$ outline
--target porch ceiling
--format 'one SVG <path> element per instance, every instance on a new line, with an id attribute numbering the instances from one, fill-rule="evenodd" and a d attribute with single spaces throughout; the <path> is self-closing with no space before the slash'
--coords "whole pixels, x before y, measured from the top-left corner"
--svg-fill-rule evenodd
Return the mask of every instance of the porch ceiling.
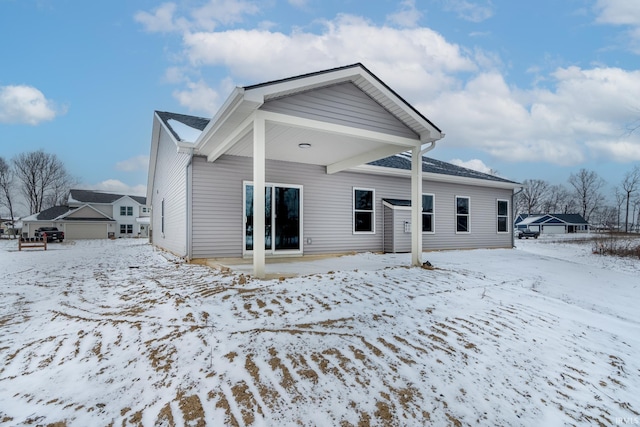
<path id="1" fill-rule="evenodd" d="M 350 135 L 332 133 L 319 130 L 299 128 L 271 122 L 267 122 L 265 142 L 266 146 L 266 159 L 277 160 L 325 166 L 333 164 L 348 158 L 359 156 L 371 151 L 377 151 L 390 145 L 383 142 L 374 141 Z M 253 157 L 253 132 L 250 131 L 228 150 L 225 154 L 249 157 Z M 389 150 L 399 153 L 407 150 L 406 146 L 391 145 Z M 309 148 L 301 148 L 298 144 L 310 144 Z"/>

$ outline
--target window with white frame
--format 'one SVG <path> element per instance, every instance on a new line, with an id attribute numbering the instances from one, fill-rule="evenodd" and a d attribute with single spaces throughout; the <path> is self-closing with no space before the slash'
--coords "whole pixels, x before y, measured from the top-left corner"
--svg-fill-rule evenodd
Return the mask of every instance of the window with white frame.
<path id="1" fill-rule="evenodd" d="M 422 231 L 426 233 L 434 233 L 434 194 L 422 194 Z"/>
<path id="2" fill-rule="evenodd" d="M 133 232 L 133 225 L 131 224 L 121 224 L 120 227 L 120 234 L 132 234 Z"/>
<path id="3" fill-rule="evenodd" d="M 470 198 L 462 196 L 456 196 L 456 233 L 470 233 Z"/>
<path id="4" fill-rule="evenodd" d="M 149 213 L 149 211 L 150 211 L 148 207 L 142 207 L 142 213 Z"/>
<path id="5" fill-rule="evenodd" d="M 133 216 L 133 207 L 131 206 L 121 206 L 120 209 L 120 215 L 123 216 Z"/>
<path id="6" fill-rule="evenodd" d="M 375 200 L 375 192 L 373 189 L 353 188 L 353 233 L 375 233 L 375 210 L 374 206 Z"/>
<path id="7" fill-rule="evenodd" d="M 497 232 L 502 233 L 508 233 L 509 213 L 509 204 L 508 200 L 497 200 Z"/>

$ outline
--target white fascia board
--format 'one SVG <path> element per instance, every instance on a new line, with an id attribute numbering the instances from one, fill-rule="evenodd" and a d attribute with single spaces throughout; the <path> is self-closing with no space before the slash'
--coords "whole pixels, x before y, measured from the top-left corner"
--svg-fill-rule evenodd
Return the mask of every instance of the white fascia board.
<path id="1" fill-rule="evenodd" d="M 410 116 L 419 123 L 421 123 L 428 131 L 428 135 L 420 134 L 422 143 L 434 142 L 443 138 L 444 134 L 437 129 L 429 122 L 412 108 L 408 106 L 406 101 L 403 100 L 378 80 L 372 79 L 367 76 L 367 80 L 379 91 L 399 106 Z"/>
<path id="2" fill-rule="evenodd" d="M 364 72 L 359 66 L 349 68 L 298 78 L 252 88 L 246 91 L 246 99 L 262 103 L 269 97 L 276 97 L 280 94 L 303 91 L 319 87 L 353 80 L 357 77 L 365 77 L 370 81 L 370 76 Z"/>
<path id="3" fill-rule="evenodd" d="M 254 118 L 255 118 L 253 113 L 251 116 L 247 118 L 228 136 L 220 143 L 216 146 L 212 152 L 207 155 L 207 162 L 213 162 L 221 156 L 230 148 L 234 145 L 254 128 L 252 126 Z"/>
<path id="4" fill-rule="evenodd" d="M 74 209 L 72 209 L 56 218 L 56 220 L 62 220 L 64 219 L 71 214 L 77 212 L 77 211 L 86 207 L 94 211 L 104 217 L 110 220 L 114 220 L 112 218 L 96 209 L 90 204 L 87 203 L 83 205 Z"/>
<path id="5" fill-rule="evenodd" d="M 464 177 L 426 172 L 423 172 L 423 181 L 428 181 L 468 185 L 507 189 L 521 188 L 521 184 L 505 182 L 486 180 L 475 178 Z M 365 164 L 360 166 L 354 167 L 348 170 L 352 172 L 404 177 L 411 178 L 411 170 L 377 166 Z"/>
<path id="6" fill-rule="evenodd" d="M 228 118 L 238 107 L 243 101 L 245 93 L 244 89 L 240 87 L 236 87 L 210 121 L 195 142 L 194 145 L 196 151 L 200 152 L 207 143 L 212 135 L 221 127 Z"/>

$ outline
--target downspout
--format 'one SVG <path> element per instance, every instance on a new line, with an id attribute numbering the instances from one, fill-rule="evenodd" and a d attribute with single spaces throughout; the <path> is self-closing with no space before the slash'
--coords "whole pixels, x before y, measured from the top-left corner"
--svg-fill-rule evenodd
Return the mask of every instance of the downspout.
<path id="1" fill-rule="evenodd" d="M 520 190 L 512 194 L 511 198 L 512 214 L 511 218 L 512 222 L 511 221 L 512 229 L 511 238 L 512 246 L 510 247 L 514 248 L 515 246 L 515 232 L 514 228 L 515 224 L 514 225 L 515 217 L 515 208 L 516 210 L 515 203 L 515 197 L 519 194 L 524 190 L 524 187 L 521 187 Z"/>
<path id="2" fill-rule="evenodd" d="M 428 143 L 431 144 L 427 147 L 421 150 L 420 155 L 422 156 L 436 147 L 436 142 L 435 140 Z"/>
<path id="3" fill-rule="evenodd" d="M 192 229 L 192 182 L 193 174 L 192 170 L 193 158 L 193 149 L 191 149 L 189 154 L 190 156 L 189 160 L 186 166 L 186 237 L 186 257 L 187 261 L 191 261 L 193 256 L 192 239 L 193 234 Z"/>

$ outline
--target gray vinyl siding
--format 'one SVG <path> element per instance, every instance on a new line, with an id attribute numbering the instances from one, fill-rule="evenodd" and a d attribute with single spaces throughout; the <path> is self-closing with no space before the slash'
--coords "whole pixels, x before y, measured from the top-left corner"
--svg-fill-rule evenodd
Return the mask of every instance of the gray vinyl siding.
<path id="1" fill-rule="evenodd" d="M 404 224 L 406 221 L 411 222 L 411 211 L 406 209 L 394 209 L 384 206 L 384 252 L 396 253 L 407 252 L 411 252 L 411 232 L 405 232 Z"/>
<path id="2" fill-rule="evenodd" d="M 408 127 L 352 83 L 344 83 L 268 101 L 261 108 L 262 110 L 281 113 L 299 117 L 313 119 L 326 122 L 385 133 L 393 135 L 416 139 L 417 135 L 411 131 Z"/>
<path id="3" fill-rule="evenodd" d="M 434 224 L 434 234 L 423 234 L 423 249 L 462 249 L 485 248 L 500 248 L 511 247 L 511 233 L 497 233 L 497 199 L 511 200 L 512 190 L 456 184 L 424 181 L 423 192 L 435 194 Z M 456 221 L 455 200 L 456 196 L 469 197 L 470 201 L 470 233 L 456 233 Z"/>
<path id="4" fill-rule="evenodd" d="M 309 254 L 382 251 L 384 230 L 382 210 L 382 198 L 409 199 L 411 183 L 409 178 L 346 172 L 327 175 L 324 167 L 319 166 L 277 161 L 266 161 L 266 179 L 267 183 L 299 185 L 303 187 L 302 207 L 303 211 L 303 254 Z M 192 258 L 239 257 L 243 252 L 243 181 L 252 181 L 252 158 L 224 155 L 211 164 L 203 157 L 193 157 L 193 167 Z M 484 247 L 511 247 L 510 234 L 497 234 L 496 198 L 510 199 L 511 190 L 506 190 L 424 181 L 424 192 L 435 193 L 435 234 L 424 234 L 423 243 L 425 249 L 469 248 Z M 375 189 L 375 234 L 353 234 L 353 187 L 370 188 Z M 455 234 L 455 199 L 456 195 L 469 196 L 471 200 L 471 234 Z M 159 209 L 154 208 L 154 217 Z M 311 245 L 305 242 L 311 238 Z"/>
<path id="5" fill-rule="evenodd" d="M 179 256 L 187 256 L 187 207 L 186 203 L 187 189 L 187 168 L 191 155 L 177 152 L 175 144 L 163 127 L 160 131 L 156 168 L 156 172 L 154 176 L 151 218 L 151 225 L 153 232 L 153 244 Z M 165 207 L 164 234 L 161 226 L 162 204 L 163 198 Z"/>

